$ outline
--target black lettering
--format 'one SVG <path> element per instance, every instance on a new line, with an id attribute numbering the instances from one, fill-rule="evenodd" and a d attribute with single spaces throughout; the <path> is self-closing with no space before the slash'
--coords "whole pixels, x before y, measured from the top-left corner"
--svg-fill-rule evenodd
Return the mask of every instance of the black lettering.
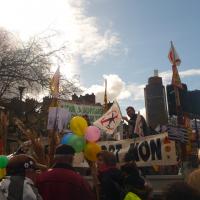
<path id="1" fill-rule="evenodd" d="M 147 141 L 145 141 L 141 143 L 138 149 L 139 151 L 139 153 L 143 161 L 147 161 L 149 159 L 150 153 L 150 149 Z"/>
<path id="2" fill-rule="evenodd" d="M 161 143 L 160 138 L 157 138 L 156 141 L 156 143 L 154 139 L 150 140 L 150 145 L 152 157 L 152 160 L 155 160 L 155 153 L 156 155 L 158 160 L 162 160 L 161 147 Z"/>
<path id="3" fill-rule="evenodd" d="M 126 158 L 127 160 L 131 161 L 131 160 L 135 161 L 139 161 L 138 150 L 138 145 L 140 144 L 136 143 L 132 143 L 131 145 L 130 143 L 130 147 L 127 153 Z"/>

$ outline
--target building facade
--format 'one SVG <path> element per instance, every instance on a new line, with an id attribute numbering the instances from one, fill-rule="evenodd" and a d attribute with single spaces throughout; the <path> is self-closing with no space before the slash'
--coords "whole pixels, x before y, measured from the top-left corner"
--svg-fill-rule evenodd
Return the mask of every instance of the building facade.
<path id="1" fill-rule="evenodd" d="M 148 125 L 153 129 L 155 129 L 157 125 L 163 125 L 167 124 L 168 120 L 167 108 L 166 99 L 166 94 L 165 89 L 162 83 L 162 78 L 157 75 L 159 74 L 155 73 L 153 77 L 151 77 L 148 79 L 148 83 L 144 89 L 145 102 L 146 112 L 146 117 Z"/>

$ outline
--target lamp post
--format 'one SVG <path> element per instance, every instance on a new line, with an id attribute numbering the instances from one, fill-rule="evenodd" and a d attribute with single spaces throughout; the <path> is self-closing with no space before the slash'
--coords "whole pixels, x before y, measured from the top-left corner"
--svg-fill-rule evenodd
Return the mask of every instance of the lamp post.
<path id="1" fill-rule="evenodd" d="M 23 96 L 23 93 L 26 87 L 22 86 L 20 86 L 18 87 L 19 93 L 19 98 L 20 108 L 19 115 L 22 116 L 23 116 L 23 109 L 24 111 L 23 106 L 24 108 L 22 100 Z"/>
<path id="2" fill-rule="evenodd" d="M 19 100 L 22 101 L 24 89 L 27 87 L 21 86 L 18 87 L 19 93 Z"/>

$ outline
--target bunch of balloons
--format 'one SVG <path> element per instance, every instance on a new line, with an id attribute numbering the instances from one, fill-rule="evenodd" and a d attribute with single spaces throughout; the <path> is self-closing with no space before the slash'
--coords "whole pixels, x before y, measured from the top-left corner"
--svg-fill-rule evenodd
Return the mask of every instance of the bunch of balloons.
<path id="1" fill-rule="evenodd" d="M 101 147 L 97 144 L 95 143 L 99 140 L 100 136 L 100 131 L 97 127 L 93 126 L 88 126 L 87 122 L 83 117 L 79 116 L 76 116 L 72 118 L 70 122 L 70 130 L 73 132 L 65 134 L 61 140 L 61 144 L 66 144 L 70 145 L 75 149 L 76 153 L 84 152 L 84 156 L 87 157 L 85 158 L 91 161 L 95 161 L 97 153 L 101 151 Z"/>
<path id="2" fill-rule="evenodd" d="M 6 168 L 9 160 L 8 160 L 7 156 L 3 155 L 0 155 L 0 179 L 2 179 L 6 174 Z"/>
<path id="3" fill-rule="evenodd" d="M 96 143 L 99 139 L 100 137 L 100 131 L 97 127 L 93 126 L 89 126 L 85 131 L 85 138 L 87 142 L 87 143 L 84 150 L 84 154 L 87 160 L 88 159 L 90 161 L 96 161 L 96 155 L 101 151 L 101 147 Z"/>

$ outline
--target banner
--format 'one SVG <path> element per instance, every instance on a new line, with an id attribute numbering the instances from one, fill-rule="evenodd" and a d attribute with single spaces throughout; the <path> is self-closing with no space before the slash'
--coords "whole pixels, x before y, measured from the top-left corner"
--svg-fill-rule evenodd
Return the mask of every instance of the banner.
<path id="1" fill-rule="evenodd" d="M 101 117 L 96 121 L 92 124 L 103 130 L 107 133 L 109 134 L 113 134 L 114 130 L 115 130 L 122 120 L 122 117 L 121 112 L 119 106 L 117 102 L 114 102 L 110 109 Z"/>
<path id="2" fill-rule="evenodd" d="M 105 141 L 99 142 L 97 143 L 101 146 L 102 150 L 107 150 L 113 152 L 116 156 L 116 158 L 119 163 L 123 163 L 124 161 L 123 162 L 124 157 L 127 152 L 135 158 L 137 166 L 141 167 L 142 166 L 163 165 L 173 165 L 177 164 L 176 154 L 175 147 L 175 142 L 168 139 L 168 134 L 166 133 L 161 133 L 163 134 L 154 135 L 141 138 L 123 140 L 119 141 Z M 87 163 L 84 159 L 82 154 L 79 154 L 75 156 L 75 160 L 74 164 L 75 166 L 79 166 L 86 167 Z"/>
<path id="3" fill-rule="evenodd" d="M 59 100 L 59 105 L 62 107 L 67 109 L 72 115 L 73 116 L 77 116 L 75 115 L 81 116 L 87 114 L 90 120 L 90 122 L 94 122 L 95 121 L 103 115 L 103 107 L 101 106 L 95 105 L 91 105 L 77 104 L 65 101 Z"/>
<path id="4" fill-rule="evenodd" d="M 47 126 L 47 130 L 55 129 L 59 130 L 59 132 L 63 130 L 71 117 L 70 111 L 69 113 L 68 110 L 64 109 L 65 108 L 55 107 L 49 107 L 48 120 Z"/>

